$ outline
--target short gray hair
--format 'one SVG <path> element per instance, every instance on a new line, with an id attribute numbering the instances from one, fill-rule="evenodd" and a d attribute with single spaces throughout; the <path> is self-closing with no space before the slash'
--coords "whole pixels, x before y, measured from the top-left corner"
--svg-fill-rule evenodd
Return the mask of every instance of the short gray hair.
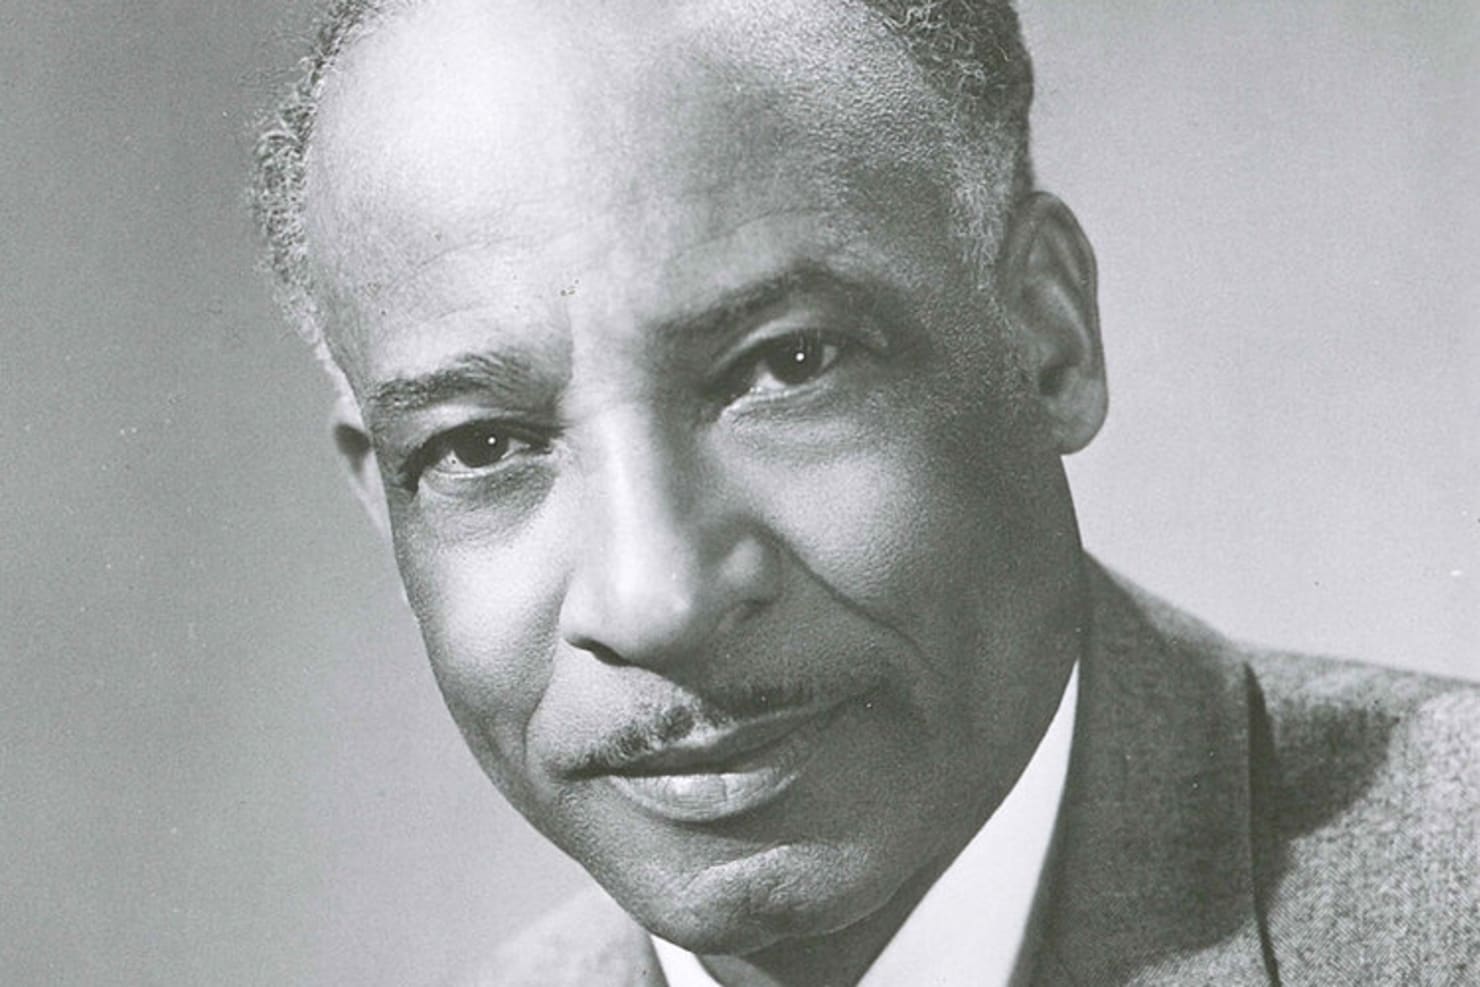
<path id="1" fill-rule="evenodd" d="M 925 79 L 946 104 L 955 137 L 952 148 L 957 224 L 969 264 L 985 283 L 997 258 L 1010 205 L 1033 187 L 1028 135 L 1033 87 L 1031 61 L 1023 42 L 1019 21 L 1010 0 L 848 0 L 868 6 L 899 41 Z M 328 357 L 310 276 L 303 228 L 306 160 L 324 84 L 342 52 L 394 10 L 423 0 L 333 0 L 321 16 L 311 51 L 301 62 L 300 76 L 276 108 L 258 138 L 252 206 L 285 311 L 323 359 Z"/>

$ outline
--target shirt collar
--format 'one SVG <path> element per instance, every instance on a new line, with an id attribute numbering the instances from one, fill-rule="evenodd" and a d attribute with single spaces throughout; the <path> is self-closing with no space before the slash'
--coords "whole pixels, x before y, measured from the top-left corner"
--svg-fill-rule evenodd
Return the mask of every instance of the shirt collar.
<path id="1" fill-rule="evenodd" d="M 863 977 L 857 987 L 953 987 L 958 984 L 1006 985 L 1012 977 L 1047 854 L 1067 777 L 1078 692 L 1079 667 L 1076 663 L 1062 694 L 1057 711 L 1024 770 L 1007 797 L 925 895 Z M 668 987 L 720 987 L 694 955 L 658 937 L 651 937 Z"/>

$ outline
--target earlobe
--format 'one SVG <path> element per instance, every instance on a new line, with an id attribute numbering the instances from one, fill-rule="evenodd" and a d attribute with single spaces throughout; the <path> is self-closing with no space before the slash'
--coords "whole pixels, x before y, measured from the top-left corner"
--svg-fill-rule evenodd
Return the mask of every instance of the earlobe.
<path id="1" fill-rule="evenodd" d="M 383 485 L 371 442 L 354 398 L 348 394 L 341 394 L 331 414 L 330 427 L 332 438 L 346 468 L 352 490 L 378 532 L 389 541 L 390 527 Z"/>
<path id="2" fill-rule="evenodd" d="M 1031 394 L 1060 454 L 1067 455 L 1085 447 L 1101 429 L 1109 404 L 1098 318 L 1096 266 L 1093 251 L 1071 210 L 1055 197 L 1038 191 L 1018 203 L 1009 227 L 1001 279 L 1003 299 L 1021 338 Z"/>

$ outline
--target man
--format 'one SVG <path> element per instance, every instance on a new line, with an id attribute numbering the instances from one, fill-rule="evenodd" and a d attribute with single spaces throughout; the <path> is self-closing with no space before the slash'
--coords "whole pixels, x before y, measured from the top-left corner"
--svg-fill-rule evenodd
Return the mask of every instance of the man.
<path id="1" fill-rule="evenodd" d="M 513 1 L 340 2 L 303 83 L 263 145 L 259 207 L 289 303 L 343 388 L 335 434 L 366 506 L 390 538 L 443 695 L 477 758 L 507 798 L 602 885 L 488 961 L 486 983 L 653 984 L 1462 982 L 1480 972 L 1475 755 L 1480 699 L 1465 686 L 1298 657 L 1246 654 L 1109 576 L 1082 553 L 1060 459 L 1093 439 L 1107 411 L 1091 249 L 1066 206 L 1032 186 L 1027 147 L 1030 66 L 1008 5 L 871 0 Z"/>

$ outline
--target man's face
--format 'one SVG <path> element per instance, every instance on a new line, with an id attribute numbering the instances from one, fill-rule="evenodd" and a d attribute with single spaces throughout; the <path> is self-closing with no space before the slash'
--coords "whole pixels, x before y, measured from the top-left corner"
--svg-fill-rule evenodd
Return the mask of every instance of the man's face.
<path id="1" fill-rule="evenodd" d="M 952 233 L 939 107 L 889 40 L 850 4 L 722 2 L 507 5 L 470 0 L 432 0 L 359 41 L 328 88 L 310 161 L 308 233 L 338 354 L 374 446 L 401 573 L 449 707 L 481 764 L 513 804 L 657 933 L 704 952 L 744 953 L 786 937 L 834 931 L 870 913 L 965 839 L 1012 785 L 1050 706 L 1077 548 L 1056 454 L 1031 423 L 993 315 Z"/>

